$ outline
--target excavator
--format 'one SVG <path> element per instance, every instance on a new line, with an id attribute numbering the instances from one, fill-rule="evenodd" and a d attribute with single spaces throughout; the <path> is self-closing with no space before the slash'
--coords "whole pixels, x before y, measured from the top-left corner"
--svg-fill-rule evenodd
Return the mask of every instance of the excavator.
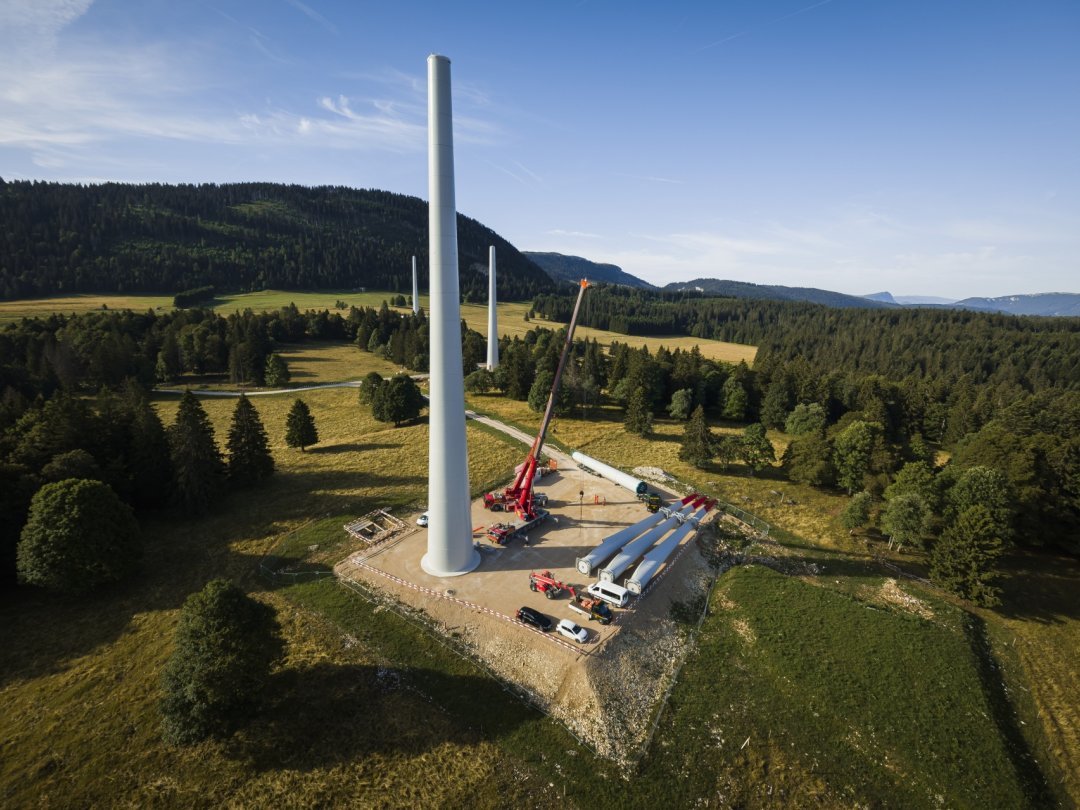
<path id="1" fill-rule="evenodd" d="M 491 492 L 484 495 L 485 506 L 493 511 L 514 511 L 519 519 L 510 525 L 500 524 L 497 538 L 489 535 L 495 542 L 502 544 L 515 535 L 524 533 L 547 517 L 548 513 L 540 508 L 545 497 L 533 495 L 533 481 L 536 476 L 539 458 L 553 414 L 561 380 L 569 355 L 584 293 L 590 284 L 586 279 L 582 279 L 565 340 L 539 431 L 523 464 L 519 465 L 513 483 L 501 492 Z"/>

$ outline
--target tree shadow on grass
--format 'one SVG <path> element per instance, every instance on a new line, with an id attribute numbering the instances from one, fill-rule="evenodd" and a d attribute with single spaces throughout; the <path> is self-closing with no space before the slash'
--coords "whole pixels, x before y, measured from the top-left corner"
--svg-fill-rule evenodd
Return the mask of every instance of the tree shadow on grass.
<path id="1" fill-rule="evenodd" d="M 995 611 L 1008 618 L 1026 619 L 1048 624 L 1055 624 L 1080 617 L 1080 599 L 1076 598 L 1080 590 L 1080 560 L 1053 552 L 1027 550 L 1017 551 L 1002 558 L 998 568 L 1001 573 L 998 583 L 1002 590 L 1001 605 Z"/>
<path id="2" fill-rule="evenodd" d="M 380 443 L 374 442 L 368 443 L 356 442 L 331 445 L 319 445 L 308 448 L 307 452 L 313 454 L 334 454 L 348 452 L 362 452 L 370 450 L 387 449 L 396 449 L 400 448 L 404 445 L 400 443 Z"/>
<path id="3" fill-rule="evenodd" d="M 232 742 L 230 754 L 260 771 L 287 769 L 305 771 L 331 766 L 373 754 L 422 754 L 448 742 L 458 745 L 474 745 L 484 737 L 508 733 L 535 713 L 496 688 L 493 681 L 479 676 L 445 674 L 436 670 L 319 663 L 302 669 L 290 669 L 274 674 L 267 690 L 268 704 L 261 717 Z M 450 708 L 452 715 L 432 710 L 432 704 Z M 460 717 L 471 716 L 473 724 L 461 723 Z"/>

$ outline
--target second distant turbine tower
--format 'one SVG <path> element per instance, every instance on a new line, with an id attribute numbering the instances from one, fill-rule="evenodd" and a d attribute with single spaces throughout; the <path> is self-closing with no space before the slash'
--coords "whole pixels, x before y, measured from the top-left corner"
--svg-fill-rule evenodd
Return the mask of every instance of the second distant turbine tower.
<path id="1" fill-rule="evenodd" d="M 489 302 L 488 325 L 487 368 L 492 371 L 498 366 L 499 358 L 496 299 L 496 255 L 494 246 L 489 246 Z"/>
<path id="2" fill-rule="evenodd" d="M 412 258 L 412 310 L 414 314 L 417 314 L 419 310 L 418 297 L 418 287 L 417 262 L 415 254 Z"/>

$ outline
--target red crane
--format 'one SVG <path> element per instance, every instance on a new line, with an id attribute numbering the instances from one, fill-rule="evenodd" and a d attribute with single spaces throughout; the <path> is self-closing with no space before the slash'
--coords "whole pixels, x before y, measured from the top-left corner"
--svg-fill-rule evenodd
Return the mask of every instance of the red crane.
<path id="1" fill-rule="evenodd" d="M 536 518 L 532 485 L 536 472 L 538 461 L 552 416 L 562 376 L 569 354 L 583 296 L 589 284 L 586 279 L 582 279 L 560 358 L 539 431 L 524 463 L 519 469 L 512 485 L 506 488 L 502 494 L 492 493 L 485 497 L 485 502 L 489 508 L 495 503 L 512 504 L 520 520 L 530 521 Z"/>

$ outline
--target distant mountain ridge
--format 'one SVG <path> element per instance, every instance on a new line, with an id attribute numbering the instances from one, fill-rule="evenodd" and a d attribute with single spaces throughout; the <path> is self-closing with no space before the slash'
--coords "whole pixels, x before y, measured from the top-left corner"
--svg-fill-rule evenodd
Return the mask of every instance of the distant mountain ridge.
<path id="1" fill-rule="evenodd" d="M 1018 315 L 1029 315 L 1061 317 L 1066 316 L 1080 316 L 1080 294 L 1055 292 L 986 298 L 982 297 L 971 297 L 956 302 L 950 306 L 979 310 L 999 312 Z"/>
<path id="2" fill-rule="evenodd" d="M 886 303 L 902 305 L 949 305 L 955 303 L 956 299 L 936 296 L 922 296 L 918 295 L 908 296 L 894 296 L 886 291 L 861 296 L 865 298 Z"/>
<path id="3" fill-rule="evenodd" d="M 995 312 L 1007 314 L 1057 317 L 1080 316 L 1080 294 L 1068 293 L 1046 293 L 1015 295 L 989 298 L 985 297 L 971 297 L 959 300 L 930 296 L 894 296 L 887 292 L 879 292 L 864 296 L 867 300 L 907 306 L 925 306 L 966 309 Z"/>
<path id="4" fill-rule="evenodd" d="M 841 308 L 876 308 L 897 307 L 897 304 L 815 288 L 791 287 L 780 285 L 760 285 L 747 282 L 713 279 L 697 279 L 687 282 L 672 282 L 661 289 L 666 292 L 698 291 L 714 295 L 729 297 L 789 301 L 801 301 Z"/>
<path id="5" fill-rule="evenodd" d="M 584 278 L 595 281 L 643 289 L 657 289 L 654 285 L 627 273 L 614 264 L 598 263 L 581 257 L 551 252 L 521 251 L 523 255 L 539 266 L 555 281 L 566 281 L 575 283 Z"/>

